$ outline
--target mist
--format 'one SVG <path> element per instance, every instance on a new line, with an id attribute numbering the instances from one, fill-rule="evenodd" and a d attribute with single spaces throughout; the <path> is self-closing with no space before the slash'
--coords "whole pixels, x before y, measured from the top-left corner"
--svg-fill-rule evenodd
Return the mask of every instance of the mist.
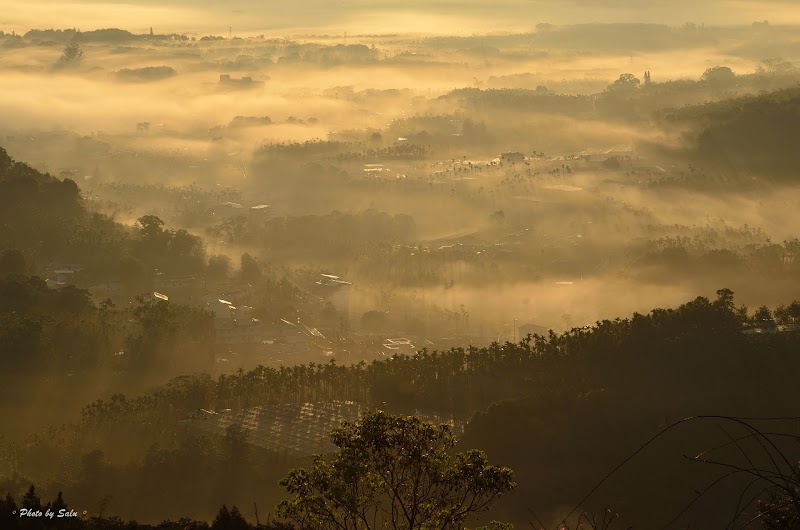
<path id="1" fill-rule="evenodd" d="M 272 519 L 271 508 L 286 496 L 278 481 L 293 468 L 313 465 L 311 448 L 331 448 L 324 428 L 374 410 L 446 424 L 462 437 L 451 449 L 484 449 L 493 462 L 518 470 L 517 488 L 467 527 L 502 520 L 517 527 L 560 523 L 576 499 L 646 439 L 685 416 L 796 418 L 796 352 L 800 321 L 800 252 L 796 145 L 800 119 L 800 9 L 794 2 L 570 0 L 320 2 L 102 1 L 8 1 L 0 19 L 0 426 L 0 504 L 0 521 L 19 506 L 41 507 L 61 493 L 84 514 L 75 528 L 102 528 L 113 516 L 145 523 L 194 518 L 198 528 L 222 529 L 235 503 L 242 528 L 301 529 L 291 517 Z M 677 511 L 683 522 L 713 527 L 741 490 L 725 489 L 702 505 L 671 483 L 699 485 L 711 475 L 669 459 L 717 447 L 719 431 L 697 429 L 663 436 L 667 441 L 580 507 L 601 512 L 611 503 L 636 527 L 660 527 Z M 533 500 L 545 521 L 532 521 Z M 779 469 L 791 482 L 797 470 Z"/>

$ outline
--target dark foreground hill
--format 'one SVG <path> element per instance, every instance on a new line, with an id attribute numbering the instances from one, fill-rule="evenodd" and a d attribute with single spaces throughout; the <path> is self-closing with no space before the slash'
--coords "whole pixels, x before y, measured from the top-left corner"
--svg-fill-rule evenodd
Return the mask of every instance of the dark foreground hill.
<path id="1" fill-rule="evenodd" d="M 779 328 L 765 307 L 752 317 L 734 305 L 731 291 L 721 289 L 715 301 L 700 297 L 675 309 L 655 309 L 650 314 L 600 322 L 591 327 L 482 348 L 427 352 L 352 366 L 324 365 L 266 368 L 213 378 L 207 375 L 185 376 L 154 392 L 137 397 L 117 396 L 88 405 L 79 424 L 49 429 L 23 442 L 6 442 L 0 488 L 19 495 L 33 481 L 52 497 L 59 491 L 91 508 L 107 496 L 106 511 L 146 522 L 184 516 L 211 519 L 215 513 L 208 508 L 226 504 L 273 506 L 282 497 L 277 482 L 291 468 L 306 462 L 249 443 L 246 424 L 219 434 L 199 432 L 184 420 L 201 409 L 238 411 L 261 405 L 346 400 L 401 413 L 423 412 L 471 419 L 458 448 L 484 448 L 493 460 L 518 472 L 518 488 L 499 502 L 493 517 L 523 525 L 532 520 L 531 511 L 551 522 L 566 515 L 564 508 L 580 500 L 596 481 L 668 424 L 691 415 L 798 418 L 800 334 L 789 323 Z M 581 508 L 595 510 L 613 507 L 638 529 L 664 525 L 726 471 L 685 459 L 716 447 L 714 458 L 733 465 L 773 466 L 747 429 L 730 419 L 691 421 L 665 435 L 611 478 Z M 696 501 L 681 522 L 714 525 L 729 517 L 746 482 L 746 476 L 738 476 Z M 765 432 L 796 435 L 799 421 L 754 422 Z M 790 435 L 778 443 L 790 461 L 797 461 L 800 451 Z M 776 311 L 781 320 L 797 320 L 796 310 Z"/>

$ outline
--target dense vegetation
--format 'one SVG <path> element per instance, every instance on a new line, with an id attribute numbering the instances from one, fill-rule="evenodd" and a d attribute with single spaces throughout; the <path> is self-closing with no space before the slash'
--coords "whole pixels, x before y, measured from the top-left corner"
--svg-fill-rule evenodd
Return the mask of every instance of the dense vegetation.
<path id="1" fill-rule="evenodd" d="M 144 269 L 163 268 L 169 272 L 196 273 L 204 269 L 206 256 L 202 241 L 185 230 L 164 230 L 162 221 L 154 216 L 145 216 L 135 230 L 130 230 L 104 215 L 87 210 L 75 181 L 68 178 L 61 180 L 33 169 L 25 164 L 13 161 L 4 150 L 0 148 L 0 220 L 4 227 L 0 241 L 3 249 L 23 249 L 25 254 L 42 268 L 56 258 L 62 262 L 81 262 L 99 278 L 113 276 L 122 271 L 134 290 L 142 287 L 135 284 L 137 275 L 147 274 Z"/>
<path id="2" fill-rule="evenodd" d="M 429 37 L 401 35 L 254 37 L 217 36 L 134 34 L 120 29 L 1 31 L 2 75 L 0 174 L 0 489 L 0 528 L 58 528 L 293 529 L 273 512 L 306 530 L 392 528 L 462 530 L 465 525 L 603 528 L 622 522 L 639 528 L 763 526 L 767 530 L 798 528 L 798 418 L 800 358 L 800 257 L 794 148 L 800 99 L 796 28 L 759 22 L 747 27 L 647 24 L 539 24 L 532 33 Z M 332 431 L 337 452 L 312 458 L 298 419 L 262 430 L 275 410 L 314 419 L 305 434 L 317 433 L 324 409 L 368 411 L 361 419 Z M 15 510 L 67 509 L 66 498 L 80 515 L 63 522 L 13 517 Z M 450 422 L 464 436 L 419 421 L 427 416 Z M 294 441 L 272 443 L 288 431 Z"/>
<path id="3" fill-rule="evenodd" d="M 768 93 L 745 96 L 664 113 L 664 118 L 670 122 L 693 125 L 694 130 L 691 136 L 696 159 L 723 165 L 729 171 L 750 171 L 780 179 L 792 179 L 795 169 L 795 149 L 792 140 L 798 133 L 798 114 L 800 107 L 800 89 L 793 87 Z"/>
<path id="4" fill-rule="evenodd" d="M 315 458 L 312 468 L 293 470 L 281 483 L 293 497 L 278 505 L 278 513 L 304 528 L 362 530 L 370 530 L 387 527 L 460 529 L 471 519 L 490 508 L 498 498 L 516 486 L 512 470 L 489 465 L 485 454 L 478 450 L 452 454 L 455 439 L 447 426 L 437 427 L 413 417 L 402 418 L 377 412 L 366 415 L 356 422 L 345 422 L 330 435 L 339 450 L 329 462 L 324 456 Z"/>
<path id="5" fill-rule="evenodd" d="M 578 495 L 585 485 L 670 417 L 674 419 L 698 413 L 757 415 L 791 416 L 798 397 L 795 382 L 799 333 L 742 334 L 749 318 L 734 305 L 731 291 L 722 290 L 714 302 L 701 297 L 674 310 L 664 309 L 545 337 L 530 337 L 517 344 L 495 344 L 488 348 L 427 352 L 347 367 L 331 364 L 274 369 L 269 367 L 213 379 L 207 376 L 183 377 L 155 393 L 133 398 L 120 396 L 96 402 L 84 410 L 82 422 L 21 443 L 6 441 L 6 490 L 15 491 L 32 480 L 48 490 L 60 489 L 89 504 L 102 496 L 96 485 L 105 484 L 103 492 L 112 496 L 115 513 L 146 514 L 128 502 L 132 488 L 143 488 L 154 507 L 162 491 L 184 491 L 183 514 L 219 502 L 244 504 L 254 492 L 275 499 L 271 486 L 292 461 L 243 446 L 241 435 L 232 430 L 223 442 L 176 427 L 197 408 L 244 408 L 260 404 L 353 399 L 399 411 L 428 411 L 467 417 L 476 413 L 462 443 L 467 447 L 482 447 L 502 463 L 520 471 L 520 490 L 498 506 L 510 520 L 523 521 L 531 498 L 546 509 Z M 557 487 L 534 479 L 541 475 L 560 476 L 568 462 L 582 473 Z M 640 515 L 640 497 L 629 495 L 614 505 L 635 521 Z M 660 493 L 665 510 L 686 500 L 665 481 Z M 614 418 L 615 429 L 600 438 L 584 436 L 604 424 Z M 713 436 L 706 431 L 696 439 L 679 438 L 673 443 L 712 444 Z M 72 472 L 62 475 L 45 466 L 47 461 L 63 461 Z M 695 469 L 680 468 L 686 481 L 703 480 Z M 249 463 L 228 476 L 231 457 Z M 195 473 L 218 476 L 212 490 Z M 87 473 L 108 473 L 106 480 L 92 479 Z M 635 472 L 624 484 L 644 478 Z M 191 500 L 203 490 L 201 506 Z M 604 498 L 622 494 L 612 487 Z M 160 476 L 157 487 L 146 477 Z M 669 456 L 668 445 L 656 454 Z"/>

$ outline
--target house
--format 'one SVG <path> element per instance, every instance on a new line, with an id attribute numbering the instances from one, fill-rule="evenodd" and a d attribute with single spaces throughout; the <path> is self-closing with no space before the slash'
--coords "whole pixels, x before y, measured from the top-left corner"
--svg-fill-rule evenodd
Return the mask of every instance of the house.
<path id="1" fill-rule="evenodd" d="M 70 271 L 74 273 L 78 273 L 84 271 L 84 266 L 79 264 L 69 263 L 51 263 L 46 270 L 51 270 Z"/>
<path id="2" fill-rule="evenodd" d="M 271 208 L 270 205 L 262 204 L 250 207 L 249 211 L 251 215 L 256 216 L 265 216 L 269 213 Z"/>
<path id="3" fill-rule="evenodd" d="M 46 283 L 49 288 L 60 288 L 69 285 L 74 285 L 74 271 L 63 269 L 59 269 L 48 273 L 48 278 L 46 279 Z"/>
<path id="4" fill-rule="evenodd" d="M 259 322 L 258 320 L 253 318 L 253 312 L 254 308 L 250 306 L 243 305 L 238 307 L 236 310 L 235 318 L 237 325 L 252 325 Z"/>
<path id="5" fill-rule="evenodd" d="M 176 301 L 183 303 L 191 302 L 195 299 L 199 292 L 200 281 L 192 276 L 178 276 L 168 275 L 160 271 L 156 270 L 153 280 L 153 287 L 156 291 L 167 293 Z"/>
<path id="6" fill-rule="evenodd" d="M 58 288 L 70 285 L 75 285 L 81 282 L 84 278 L 84 267 L 78 264 L 60 263 L 51 263 L 45 271 L 47 286 L 51 288 Z"/>
<path id="7" fill-rule="evenodd" d="M 215 284 L 215 292 L 211 292 L 205 295 L 200 298 L 204 303 L 215 302 L 220 298 L 231 301 L 233 305 L 241 304 L 242 305 L 247 305 L 251 302 L 255 292 L 253 286 L 249 284 L 240 285 L 236 284 L 231 281 L 224 282 Z"/>
<path id="8" fill-rule="evenodd" d="M 793 332 L 800 331 L 800 324 L 784 324 L 780 325 L 776 325 L 746 329 L 741 331 L 742 334 L 765 334 L 780 333 Z"/>
<path id="9" fill-rule="evenodd" d="M 214 210 L 215 215 L 229 217 L 243 215 L 245 212 L 244 208 L 241 204 L 228 201 L 220 203 Z"/>
<path id="10" fill-rule="evenodd" d="M 388 339 L 384 340 L 382 353 L 387 356 L 391 356 L 398 354 L 414 355 L 418 350 L 414 344 L 407 338 L 396 338 L 394 339 Z"/>
<path id="11" fill-rule="evenodd" d="M 385 169 L 383 164 L 363 164 L 363 172 L 368 174 L 371 173 L 383 172 Z"/>
<path id="12" fill-rule="evenodd" d="M 619 144 L 609 148 L 605 150 L 604 154 L 608 156 L 631 156 L 635 154 L 635 151 L 632 145 L 628 144 Z"/>
<path id="13" fill-rule="evenodd" d="M 348 286 L 352 283 L 341 280 L 339 276 L 332 275 L 326 274 L 320 274 L 320 279 L 316 283 L 317 285 L 328 286 Z"/>
<path id="14" fill-rule="evenodd" d="M 330 348 L 330 343 L 319 330 L 313 327 L 283 319 L 277 325 L 265 324 L 257 319 L 250 318 L 246 320 L 239 315 L 229 320 L 219 318 L 215 323 L 215 343 L 228 351 L 235 350 L 239 353 L 261 355 L 265 355 L 281 353 L 286 354 L 296 354 L 308 352 L 314 348 Z M 235 311 L 241 311 L 242 307 Z"/>
<path id="15" fill-rule="evenodd" d="M 313 334 L 308 327 L 300 323 L 294 323 L 285 319 L 280 319 L 282 325 L 280 331 L 279 342 L 288 346 L 295 351 L 306 351 L 313 336 Z"/>
<path id="16" fill-rule="evenodd" d="M 549 330 L 548 328 L 530 323 L 522 325 L 518 329 L 520 339 L 521 338 L 525 338 L 528 334 L 535 335 L 548 336 Z"/>
<path id="17" fill-rule="evenodd" d="M 322 297 L 323 301 L 330 302 L 336 310 L 346 315 L 349 315 L 350 301 L 350 292 L 352 287 L 352 283 L 342 280 L 338 276 L 326 274 L 321 274 L 319 280 L 315 282 L 317 286 L 316 292 Z"/>
<path id="18" fill-rule="evenodd" d="M 206 307 L 215 314 L 215 323 L 225 323 L 234 321 L 236 308 L 232 303 L 226 300 L 220 299 L 214 299 L 216 300 L 206 302 Z"/>

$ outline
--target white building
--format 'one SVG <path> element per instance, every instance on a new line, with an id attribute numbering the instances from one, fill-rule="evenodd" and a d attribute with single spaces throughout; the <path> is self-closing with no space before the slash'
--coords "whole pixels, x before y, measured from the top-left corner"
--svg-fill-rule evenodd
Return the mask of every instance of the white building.
<path id="1" fill-rule="evenodd" d="M 258 204 L 260 205 L 251 206 L 249 209 L 250 214 L 254 216 L 266 216 L 270 213 L 271 209 L 271 205 L 262 204 Z"/>
<path id="2" fill-rule="evenodd" d="M 341 280 L 339 276 L 325 274 L 321 274 L 319 279 L 316 283 L 318 287 L 318 291 L 324 300 L 331 302 L 335 309 L 339 312 L 349 317 L 350 305 L 350 295 L 352 284 L 349 282 Z"/>
<path id="3" fill-rule="evenodd" d="M 232 322 L 235 318 L 236 307 L 232 305 L 232 303 L 226 300 L 220 299 L 215 299 L 206 303 L 207 308 L 214 313 L 216 323 L 217 322 Z"/>
<path id="4" fill-rule="evenodd" d="M 45 271 L 47 287 L 58 288 L 76 284 L 76 278 L 79 278 L 84 270 L 83 266 L 78 264 L 58 263 L 51 263 Z"/>

